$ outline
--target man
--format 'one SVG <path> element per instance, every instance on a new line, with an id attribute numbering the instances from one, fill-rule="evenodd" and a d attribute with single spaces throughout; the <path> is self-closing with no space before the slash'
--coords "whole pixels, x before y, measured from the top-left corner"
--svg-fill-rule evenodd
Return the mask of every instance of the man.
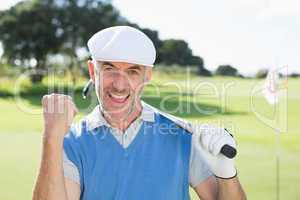
<path id="1" fill-rule="evenodd" d="M 229 159 L 219 153 L 221 148 L 225 143 L 236 148 L 234 139 L 224 130 L 211 126 L 193 126 L 182 120 L 161 112 L 140 100 L 140 96 L 145 84 L 150 81 L 156 54 L 152 41 L 142 32 L 134 28 L 126 26 L 117 26 L 102 30 L 91 37 L 87 44 L 93 60 L 88 62 L 91 81 L 94 82 L 99 104 L 92 112 L 77 124 L 70 126 L 77 110 L 70 96 L 54 94 L 44 96 L 42 100 L 44 112 L 44 131 L 42 160 L 39 174 L 33 196 L 33 200 L 76 200 L 83 199 L 94 200 L 98 199 L 111 200 L 189 200 L 189 184 L 193 187 L 200 198 L 204 200 L 242 200 L 246 198 L 238 179 L 233 159 Z"/>

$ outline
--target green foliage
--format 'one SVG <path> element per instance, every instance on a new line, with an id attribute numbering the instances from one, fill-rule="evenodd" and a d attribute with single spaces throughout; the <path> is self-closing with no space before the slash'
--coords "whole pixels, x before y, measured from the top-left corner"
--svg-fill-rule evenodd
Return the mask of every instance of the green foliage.
<path id="1" fill-rule="evenodd" d="M 258 78 L 263 79 L 261 78 L 266 78 L 266 77 L 268 73 L 268 69 L 261 69 L 256 73 L 255 77 Z"/>
<path id="2" fill-rule="evenodd" d="M 164 40 L 162 45 L 160 49 L 159 50 L 159 55 L 164 64 L 169 65 L 176 64 L 185 66 L 189 64 L 191 64 L 187 62 L 191 59 L 192 55 L 192 51 L 188 46 L 188 45 L 185 41 L 181 40 L 169 39 L 168 40 Z"/>
<path id="3" fill-rule="evenodd" d="M 9 63 L 14 64 L 15 60 L 21 61 L 24 65 L 29 64 L 30 59 L 36 59 L 36 68 L 43 68 L 45 65 L 45 59 L 48 53 L 57 53 L 62 39 L 57 35 L 55 21 L 57 18 L 53 9 L 38 2 L 23 1 L 19 3 L 8 10 L 0 12 L 0 39 L 3 45 L 4 51 L 4 56 L 8 59 Z"/>
<path id="4" fill-rule="evenodd" d="M 230 65 L 220 65 L 216 70 L 215 74 L 217 75 L 228 76 L 238 76 L 238 70 Z"/>
<path id="5" fill-rule="evenodd" d="M 298 73 L 291 73 L 289 76 L 289 77 L 296 78 L 300 77 L 300 74 Z"/>
<path id="6" fill-rule="evenodd" d="M 157 62 L 160 63 L 167 65 L 174 65 L 174 64 L 182 66 L 197 66 L 198 68 L 198 74 L 204 76 L 209 76 L 211 75 L 210 71 L 204 68 L 204 62 L 202 58 L 198 56 L 193 55 L 192 51 L 186 42 L 183 40 L 167 39 L 169 40 L 163 40 L 159 49 L 158 50 L 158 58 Z"/>
<path id="7" fill-rule="evenodd" d="M 203 67 L 198 67 L 198 75 L 203 76 L 212 76 L 212 73 L 207 69 Z"/>

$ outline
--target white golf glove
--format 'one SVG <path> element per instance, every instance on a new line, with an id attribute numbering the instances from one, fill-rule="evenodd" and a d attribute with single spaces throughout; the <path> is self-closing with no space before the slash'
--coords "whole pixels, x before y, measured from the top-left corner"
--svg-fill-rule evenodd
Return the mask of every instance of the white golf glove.
<path id="1" fill-rule="evenodd" d="M 201 125 L 192 125 L 193 129 L 193 140 L 198 140 L 193 142 L 196 144 L 196 148 L 198 148 L 204 159 L 207 163 L 211 170 L 217 177 L 227 179 L 235 177 L 237 173 L 234 163 L 234 159 L 230 159 L 226 157 L 220 153 L 221 148 L 226 144 L 236 148 L 236 143 L 234 139 L 225 129 L 219 128 L 215 126 L 207 124 Z"/>

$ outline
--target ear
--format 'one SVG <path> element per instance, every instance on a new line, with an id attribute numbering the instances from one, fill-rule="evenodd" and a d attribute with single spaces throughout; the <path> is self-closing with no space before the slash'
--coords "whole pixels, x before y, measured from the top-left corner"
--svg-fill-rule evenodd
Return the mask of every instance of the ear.
<path id="1" fill-rule="evenodd" d="M 94 83 L 95 81 L 95 75 L 94 68 L 94 64 L 92 60 L 88 60 L 89 74 L 90 78 Z"/>

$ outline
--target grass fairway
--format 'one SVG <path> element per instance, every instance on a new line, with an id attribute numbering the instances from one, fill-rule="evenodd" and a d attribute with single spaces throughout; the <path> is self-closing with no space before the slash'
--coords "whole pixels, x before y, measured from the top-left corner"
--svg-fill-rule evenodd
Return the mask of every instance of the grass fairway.
<path id="1" fill-rule="evenodd" d="M 252 79 L 210 78 L 201 78 L 192 76 L 187 84 L 185 76 L 177 74 L 170 76 L 163 74 L 155 74 L 153 84 L 146 88 L 143 99 L 154 106 L 162 106 L 167 111 L 192 121 L 211 122 L 228 127 L 235 136 L 238 143 L 238 149 L 237 166 L 240 179 L 250 200 L 263 200 L 276 199 L 276 143 L 274 131 L 256 117 L 251 106 L 249 96 L 253 87 L 260 81 Z M 40 158 L 42 119 L 40 105 L 40 96 L 28 96 L 23 98 L 18 103 L 13 97 L 0 98 L 0 108 L 1 112 L 0 125 L 0 183 L 1 187 L 0 194 L 0 200 L 10 200 L 31 199 L 32 189 L 36 176 Z M 280 135 L 281 144 L 280 151 L 280 199 L 287 200 L 300 200 L 300 158 L 300 135 L 298 126 L 300 109 L 299 105 L 300 97 L 299 91 L 300 79 L 289 79 L 287 111 L 288 123 L 287 132 Z M 270 119 L 274 113 L 272 107 L 267 104 L 261 95 L 257 94 L 253 97 L 254 110 L 261 116 Z M 77 120 L 91 109 L 96 102 L 92 100 L 82 101 L 80 95 L 76 95 L 74 99 L 81 112 Z M 284 124 L 285 100 L 281 99 L 280 107 L 281 117 L 279 121 L 280 125 Z M 227 95 L 226 101 L 212 95 L 217 93 L 221 95 L 223 86 L 227 87 L 222 96 Z M 209 115 L 197 112 L 196 107 L 203 110 L 213 113 Z M 197 91 L 197 95 L 191 94 L 198 85 L 205 82 Z M 198 199 L 191 190 L 191 199 Z M 164 97 L 174 95 L 165 101 Z M 159 93 L 158 93 L 155 86 L 159 86 Z M 165 83 L 172 80 L 172 84 Z M 183 89 L 179 92 L 178 86 Z M 192 101 L 194 106 L 189 106 Z"/>

